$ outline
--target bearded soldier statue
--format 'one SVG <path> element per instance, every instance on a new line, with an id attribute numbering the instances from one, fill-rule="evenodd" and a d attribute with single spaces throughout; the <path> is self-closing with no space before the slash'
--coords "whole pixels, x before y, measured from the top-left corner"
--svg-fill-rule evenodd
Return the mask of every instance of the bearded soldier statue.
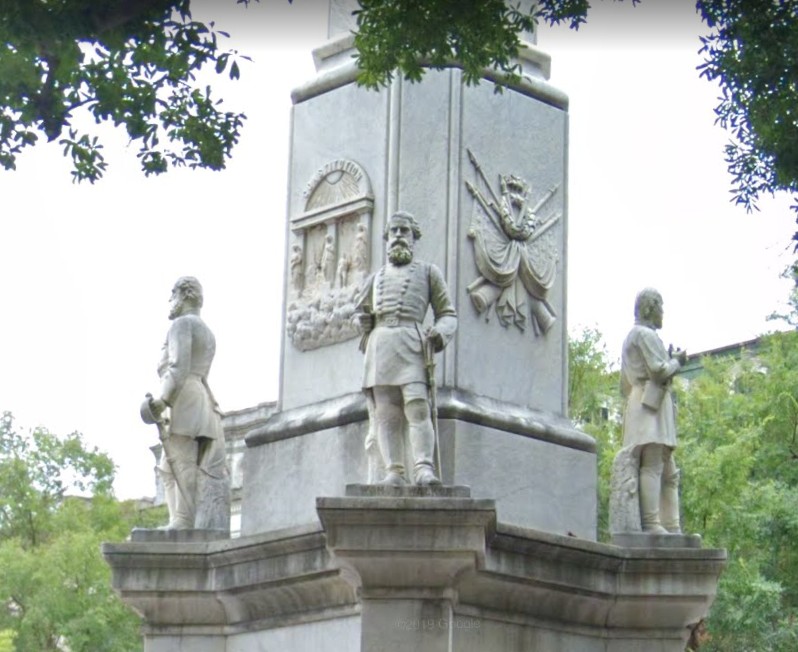
<path id="1" fill-rule="evenodd" d="M 158 369 L 161 385 L 157 398 L 149 395 L 141 407 L 141 415 L 145 423 L 157 423 L 163 449 L 159 468 L 169 513 L 169 523 L 164 529 L 200 529 L 229 530 L 230 512 L 230 484 L 225 455 L 225 444 L 219 408 L 208 385 L 207 378 L 216 348 L 214 335 L 200 316 L 203 299 L 202 287 L 195 277 L 181 277 L 174 285 L 171 296 L 169 318 L 172 322 L 164 344 Z"/>
<path id="2" fill-rule="evenodd" d="M 679 474 L 673 453 L 677 445 L 675 411 L 671 393 L 671 384 L 674 374 L 685 364 L 687 357 L 684 351 L 667 351 L 656 331 L 663 326 L 663 301 L 659 291 L 647 287 L 639 293 L 635 302 L 635 324 L 627 336 L 622 349 L 621 388 L 626 401 L 623 427 L 624 447 L 634 451 L 639 458 L 639 496 L 641 531 L 653 534 L 681 533 L 678 496 Z"/>
<path id="3" fill-rule="evenodd" d="M 412 481 L 418 485 L 439 485 L 441 481 L 433 463 L 436 441 L 428 397 L 430 380 L 424 354 L 427 343 L 434 352 L 442 351 L 453 336 L 457 326 L 456 313 L 441 272 L 435 265 L 415 260 L 413 255 L 415 243 L 421 236 L 421 229 L 412 214 L 401 211 L 391 216 L 385 230 L 388 263 L 365 282 L 359 302 L 356 317 L 364 336 L 361 346 L 365 353 L 363 388 L 370 403 L 370 428 L 367 448 L 377 444 L 385 471 L 381 484 L 404 486 L 409 480 L 405 462 L 407 441 L 412 462 Z M 434 318 L 432 325 L 424 331 L 421 324 L 431 306 Z"/>

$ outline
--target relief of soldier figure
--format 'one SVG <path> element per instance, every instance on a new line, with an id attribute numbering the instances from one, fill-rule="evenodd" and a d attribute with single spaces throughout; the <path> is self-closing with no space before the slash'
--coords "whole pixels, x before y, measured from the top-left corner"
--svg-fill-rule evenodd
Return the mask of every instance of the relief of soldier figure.
<path id="1" fill-rule="evenodd" d="M 414 256 L 415 243 L 421 238 L 421 230 L 414 216 L 403 210 L 390 216 L 385 229 L 387 263 L 365 281 L 356 307 L 355 320 L 363 334 L 361 349 L 365 354 L 362 386 L 369 404 L 370 426 L 365 448 L 372 457 L 378 454 L 384 473 L 380 484 L 401 486 L 410 483 L 422 486 L 441 484 L 439 463 L 436 463 L 436 435 L 431 400 L 434 396 L 434 354 L 443 350 L 452 338 L 457 327 L 456 311 L 440 269 L 433 264 L 416 260 Z M 433 322 L 427 329 L 422 326 L 430 307 L 433 314 Z M 413 469 L 406 469 L 407 452 Z"/>

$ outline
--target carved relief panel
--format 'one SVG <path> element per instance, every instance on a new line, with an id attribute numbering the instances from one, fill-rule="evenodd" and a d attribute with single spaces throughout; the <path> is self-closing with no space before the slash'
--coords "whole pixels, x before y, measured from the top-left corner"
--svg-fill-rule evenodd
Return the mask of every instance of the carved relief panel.
<path id="1" fill-rule="evenodd" d="M 474 170 L 474 183 L 466 181 L 466 187 L 474 200 L 472 218 L 468 232 L 474 248 L 474 259 L 480 275 L 467 288 L 472 303 L 479 314 L 489 318 L 490 309 L 494 309 L 500 324 L 505 327 L 515 326 L 523 332 L 530 324 L 535 335 L 545 335 L 555 323 L 557 315 L 548 300 L 548 294 L 555 281 L 559 259 L 557 236 L 554 229 L 559 223 L 562 214 L 550 209 L 549 202 L 559 189 L 555 186 L 541 192 L 516 175 L 499 175 L 496 187 L 489 182 L 474 154 L 468 149 L 468 156 Z"/>
<path id="2" fill-rule="evenodd" d="M 321 168 L 308 184 L 304 194 L 306 198 L 304 213 L 291 218 L 292 239 L 289 256 L 289 295 L 287 313 L 287 332 L 294 346 L 300 350 L 305 351 L 352 339 L 359 335 L 352 322 L 358 290 L 369 271 L 370 227 L 373 208 L 373 197 L 368 177 L 356 162 L 337 159 Z"/>

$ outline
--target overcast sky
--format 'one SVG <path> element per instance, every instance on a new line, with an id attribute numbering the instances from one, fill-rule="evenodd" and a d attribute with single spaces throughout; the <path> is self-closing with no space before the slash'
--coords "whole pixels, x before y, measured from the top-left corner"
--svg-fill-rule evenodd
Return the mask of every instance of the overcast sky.
<path id="1" fill-rule="evenodd" d="M 202 314 L 216 334 L 218 348 L 210 382 L 223 409 L 232 411 L 277 398 L 290 90 L 313 76 L 311 49 L 326 38 L 325 20 L 317 0 L 269 1 L 247 8 L 206 0 L 194 11 L 198 18 L 211 18 L 234 36 L 230 44 L 252 55 L 256 62 L 243 68 L 241 82 L 220 84 L 226 106 L 248 114 L 244 135 L 225 173 L 179 171 L 145 180 L 121 133 L 101 129 L 111 169 L 95 186 L 71 184 L 68 162 L 57 145 L 43 145 L 19 158 L 17 172 L 0 172 L 4 209 L 0 263 L 0 409 L 13 411 L 21 428 L 44 425 L 57 434 L 80 430 L 90 443 L 110 453 L 119 466 L 117 493 L 122 498 L 153 494 L 151 445 L 157 442 L 156 431 L 139 422 L 138 405 L 144 393 L 158 389 L 156 366 L 168 323 L 168 295 L 176 277 L 195 274 L 205 286 L 206 306 Z M 612 358 L 631 324 L 634 294 L 647 284 L 661 289 L 665 300 L 664 340 L 695 352 L 749 339 L 775 327 L 764 318 L 785 300 L 790 286 L 778 276 L 791 259 L 790 239 L 795 226 L 787 197 L 762 202 L 762 212 L 750 215 L 729 202 L 730 181 L 723 160 L 724 131 L 712 124 L 717 89 L 697 76 L 700 21 L 687 1 L 644 0 L 640 5 L 600 3 L 580 32 L 542 28 L 538 45 L 552 56 L 551 82 L 570 96 L 570 152 L 568 320 L 571 333 L 592 326 L 602 331 Z"/>

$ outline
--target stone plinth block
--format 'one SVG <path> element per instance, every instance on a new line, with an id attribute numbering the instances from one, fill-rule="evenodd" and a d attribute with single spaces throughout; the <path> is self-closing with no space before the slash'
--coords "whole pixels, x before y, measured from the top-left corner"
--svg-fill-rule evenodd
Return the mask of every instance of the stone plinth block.
<path id="1" fill-rule="evenodd" d="M 717 580 L 725 562 L 725 551 L 694 548 L 623 548 L 494 523 L 491 501 L 443 497 L 417 497 L 407 494 L 319 498 L 317 502 L 332 559 L 356 589 L 361 600 L 361 651 L 421 650 L 428 651 L 526 650 L 533 649 L 603 652 L 683 651 L 691 627 L 705 617 L 715 594 Z"/>
<path id="2" fill-rule="evenodd" d="M 484 557 L 486 532 L 493 530 L 496 514 L 494 501 L 452 497 L 415 496 L 415 488 L 393 487 L 384 492 L 389 496 L 365 497 L 317 498 L 317 506 L 327 537 L 327 544 L 341 567 L 347 567 L 359 578 L 361 595 L 371 595 L 385 587 L 396 588 L 403 587 L 411 591 L 445 589 L 451 585 L 455 577 L 465 570 L 476 566 L 477 558 Z M 369 551 L 364 555 L 363 545 L 367 540 Z"/>
<path id="3" fill-rule="evenodd" d="M 112 570 L 112 584 L 124 600 L 140 614 L 150 628 L 194 628 L 194 633 L 229 633 L 238 627 L 266 620 L 275 625 L 287 618 L 292 622 L 309 612 L 320 609 L 325 612 L 348 613 L 357 601 L 351 588 L 330 565 L 322 531 L 316 527 L 277 531 L 255 537 L 221 541 L 191 542 L 129 542 L 103 545 L 103 553 Z"/>
<path id="4" fill-rule="evenodd" d="M 494 500 L 500 522 L 595 540 L 597 507 L 595 441 L 573 427 L 565 418 L 449 388 L 441 388 L 438 393 L 439 436 L 443 484 L 469 487 L 473 498 Z M 360 391 L 313 405 L 277 412 L 264 425 L 249 432 L 246 437 L 242 518 L 242 534 L 248 535 L 286 527 L 318 523 L 315 496 L 343 496 L 347 485 L 367 482 L 368 470 L 365 441 L 368 430 L 366 399 Z"/>

